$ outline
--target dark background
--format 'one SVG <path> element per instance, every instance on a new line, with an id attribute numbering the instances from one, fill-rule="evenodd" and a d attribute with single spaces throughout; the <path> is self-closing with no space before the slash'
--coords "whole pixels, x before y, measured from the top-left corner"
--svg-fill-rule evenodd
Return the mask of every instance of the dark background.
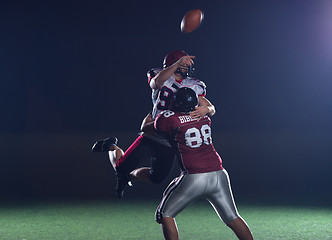
<path id="1" fill-rule="evenodd" d="M 332 3 L 326 0 L 306 1 L 236 1 L 230 0 L 210 2 L 206 1 L 62 1 L 13 1 L 0 2 L 0 79 L 1 83 L 0 108 L 0 198 L 113 198 L 114 174 L 106 154 L 91 154 L 91 147 L 95 140 L 113 135 L 120 139 L 119 145 L 125 149 L 136 137 L 142 119 L 152 106 L 146 71 L 153 67 L 161 67 L 164 56 L 171 50 L 182 49 L 195 56 L 195 76 L 207 83 L 207 98 L 215 105 L 217 112 L 213 119 L 213 134 L 215 147 L 222 156 L 224 166 L 230 173 L 234 194 L 242 200 L 268 198 L 286 202 L 291 200 L 327 202 L 331 201 L 332 119 Z M 195 32 L 187 34 L 180 33 L 180 22 L 185 12 L 198 8 L 202 9 L 206 15 L 202 24 Z M 157 187 L 141 183 L 126 192 L 128 198 L 147 196 L 159 197 L 167 182 L 178 172 L 174 171 L 167 181 Z"/>

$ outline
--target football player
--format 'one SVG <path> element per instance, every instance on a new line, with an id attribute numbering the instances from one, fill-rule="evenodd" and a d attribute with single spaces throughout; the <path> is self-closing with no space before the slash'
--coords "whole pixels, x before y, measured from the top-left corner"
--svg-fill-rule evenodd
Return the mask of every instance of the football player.
<path id="1" fill-rule="evenodd" d="M 153 108 L 152 112 L 145 117 L 141 126 L 141 134 L 125 152 L 117 145 L 117 139 L 113 137 L 97 141 L 92 148 L 92 152 L 108 152 L 110 160 L 117 174 L 117 185 L 116 189 L 118 197 L 122 197 L 124 188 L 131 181 L 143 181 L 155 183 L 160 183 L 166 178 L 172 168 L 175 156 L 174 152 L 172 151 L 168 142 L 154 131 L 153 122 L 158 113 L 168 108 L 173 95 L 178 89 L 185 86 L 193 89 L 199 97 L 199 104 L 195 110 L 191 113 L 192 117 L 202 117 L 207 114 L 211 117 L 215 112 L 215 107 L 205 98 L 206 92 L 206 87 L 204 82 L 191 77 L 194 56 L 190 56 L 185 52 L 181 50 L 176 50 L 167 54 L 164 59 L 163 65 L 163 69 L 151 69 L 148 73 L 148 80 L 149 84 L 152 89 L 152 96 Z M 140 162 L 146 159 L 151 159 L 151 165 L 148 167 L 137 168 Z"/>
<path id="2" fill-rule="evenodd" d="M 221 158 L 213 146 L 211 134 L 211 120 L 207 115 L 196 118 L 191 116 L 191 113 L 196 110 L 199 101 L 195 92 L 190 88 L 183 87 L 179 89 L 174 96 L 171 110 L 167 110 L 158 115 L 155 121 L 155 129 L 166 138 L 176 152 L 181 170 L 181 175 L 173 180 L 164 192 L 163 197 L 156 211 L 156 221 L 161 224 L 165 239 L 172 240 L 179 238 L 175 217 L 190 204 L 196 200 L 202 198 L 207 200 L 213 207 L 220 218 L 226 225 L 232 229 L 239 239 L 251 240 L 253 237 L 249 228 L 245 222 L 239 215 L 232 194 L 229 177 L 227 171 L 223 168 Z"/>

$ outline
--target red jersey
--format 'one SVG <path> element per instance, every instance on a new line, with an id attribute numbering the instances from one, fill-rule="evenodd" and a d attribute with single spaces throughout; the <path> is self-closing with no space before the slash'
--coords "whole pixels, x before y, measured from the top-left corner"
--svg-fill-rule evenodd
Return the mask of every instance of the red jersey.
<path id="1" fill-rule="evenodd" d="M 196 119 L 192 119 L 188 113 L 183 113 L 166 110 L 158 115 L 155 121 L 155 128 L 159 134 L 163 134 L 177 153 L 180 166 L 182 171 L 189 174 L 198 173 L 202 173 L 221 170 L 223 169 L 221 157 L 219 155 L 216 151 L 212 143 L 211 130 L 211 121 L 209 117 L 205 116 L 199 121 Z"/>

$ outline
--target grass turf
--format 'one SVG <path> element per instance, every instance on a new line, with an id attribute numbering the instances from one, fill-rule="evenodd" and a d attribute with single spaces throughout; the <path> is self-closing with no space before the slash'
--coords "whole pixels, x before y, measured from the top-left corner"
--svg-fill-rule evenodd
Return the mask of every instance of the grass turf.
<path id="1" fill-rule="evenodd" d="M 68 202 L 39 202 L 2 204 L 0 208 L 0 240 L 7 240 L 107 240 L 130 240 L 163 239 L 160 227 L 154 220 L 154 212 L 159 201 L 125 200 L 110 200 L 112 201 Z M 264 206 L 238 204 L 239 212 L 249 225 L 254 235 L 255 239 L 264 240 L 332 240 L 332 209 L 328 208 L 310 207 Z M 208 203 L 200 201 L 186 208 L 176 219 L 179 229 L 181 239 L 202 239 L 206 240 L 213 239 L 237 239 L 231 230 L 222 223 Z"/>

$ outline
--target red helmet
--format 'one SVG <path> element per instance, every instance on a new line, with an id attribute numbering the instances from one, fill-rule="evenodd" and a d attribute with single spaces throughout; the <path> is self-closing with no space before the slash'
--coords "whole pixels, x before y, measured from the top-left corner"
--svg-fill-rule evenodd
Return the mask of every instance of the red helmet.
<path id="1" fill-rule="evenodd" d="M 182 50 L 174 50 L 176 51 L 172 51 L 167 54 L 164 58 L 163 64 L 163 68 L 169 67 L 170 66 L 179 60 L 180 58 L 184 56 L 188 56 L 188 54 Z"/>
<path id="2" fill-rule="evenodd" d="M 164 58 L 163 64 L 163 68 L 169 67 L 170 66 L 176 62 L 182 57 L 184 56 L 188 56 L 188 55 L 185 51 L 181 50 L 176 50 L 169 52 Z M 194 70 L 193 66 L 191 65 L 192 66 L 188 66 L 186 71 L 182 71 L 184 70 L 179 68 L 176 70 L 176 73 L 178 73 L 184 78 L 191 76 L 191 75 Z"/>

